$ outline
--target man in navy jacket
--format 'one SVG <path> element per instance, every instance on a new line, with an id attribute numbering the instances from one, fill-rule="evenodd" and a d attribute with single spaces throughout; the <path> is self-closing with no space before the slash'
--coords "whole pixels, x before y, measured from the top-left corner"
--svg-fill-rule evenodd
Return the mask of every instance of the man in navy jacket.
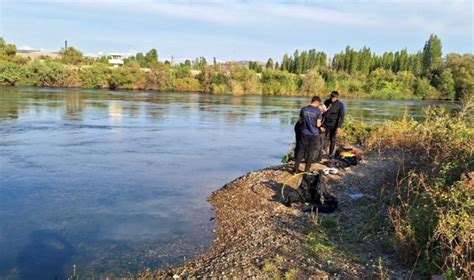
<path id="1" fill-rule="evenodd" d="M 305 159 L 305 172 L 309 172 L 311 169 L 311 165 L 315 157 L 315 153 L 318 153 L 321 148 L 319 144 L 319 136 L 321 128 L 322 122 L 322 113 L 319 107 L 321 100 L 319 96 L 313 96 L 310 105 L 304 107 L 300 110 L 299 127 L 299 131 L 294 130 L 300 134 L 297 140 L 297 146 L 295 150 L 295 164 L 293 169 L 293 173 L 299 172 L 299 166 L 304 157 Z"/>

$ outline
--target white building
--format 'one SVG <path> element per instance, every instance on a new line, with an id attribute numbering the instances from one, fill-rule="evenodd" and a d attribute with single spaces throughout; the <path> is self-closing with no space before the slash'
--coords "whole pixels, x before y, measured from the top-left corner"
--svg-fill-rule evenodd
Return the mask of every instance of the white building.
<path id="1" fill-rule="evenodd" d="M 121 54 L 119 53 L 109 53 L 108 58 L 108 63 L 114 66 L 115 67 L 117 67 L 124 64 L 123 58 L 125 57 Z"/>

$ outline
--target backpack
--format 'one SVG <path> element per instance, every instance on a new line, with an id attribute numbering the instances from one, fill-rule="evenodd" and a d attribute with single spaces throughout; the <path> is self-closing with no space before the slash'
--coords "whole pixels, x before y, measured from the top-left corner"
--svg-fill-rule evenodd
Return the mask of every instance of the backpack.
<path id="1" fill-rule="evenodd" d="M 321 213 L 330 213 L 334 212 L 337 208 L 338 202 L 337 198 L 328 191 L 325 185 L 321 182 L 322 174 L 318 172 L 318 174 L 304 174 L 298 189 L 296 191 L 296 195 L 289 196 L 285 202 L 285 206 L 291 206 L 291 203 L 301 202 L 311 204 L 311 210 L 317 210 Z"/>

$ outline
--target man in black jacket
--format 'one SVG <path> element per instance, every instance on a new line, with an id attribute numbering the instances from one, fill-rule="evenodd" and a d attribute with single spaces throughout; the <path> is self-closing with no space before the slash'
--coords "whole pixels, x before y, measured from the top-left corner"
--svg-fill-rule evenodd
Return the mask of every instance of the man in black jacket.
<path id="1" fill-rule="evenodd" d="M 329 152 L 328 156 L 332 159 L 336 143 L 336 137 L 340 132 L 342 128 L 345 114 L 345 107 L 343 103 L 339 99 L 339 93 L 336 91 L 332 91 L 329 99 L 325 100 L 324 104 L 327 108 L 326 112 L 324 113 L 323 126 L 326 130 L 326 138 L 330 137 L 329 138 L 330 143 L 329 148 Z"/>

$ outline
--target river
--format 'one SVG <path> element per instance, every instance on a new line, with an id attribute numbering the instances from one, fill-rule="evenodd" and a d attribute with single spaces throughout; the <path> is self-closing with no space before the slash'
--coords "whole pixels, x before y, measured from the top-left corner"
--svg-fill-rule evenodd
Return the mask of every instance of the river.
<path id="1" fill-rule="evenodd" d="M 206 250 L 211 243 L 213 224 L 210 220 L 214 215 L 206 199 L 210 193 L 232 179 L 250 171 L 279 163 L 293 139 L 293 124 L 298 116 L 298 109 L 308 102 L 308 98 L 288 97 L 241 96 L 64 89 L 0 88 L 0 279 L 66 279 L 75 263 L 82 279 L 100 276 L 127 276 L 149 267 L 153 269 L 180 262 Z M 350 116 L 372 123 L 398 118 L 404 114 L 420 119 L 422 109 L 429 105 L 457 106 L 452 103 L 433 101 L 404 101 L 344 100 Z"/>

